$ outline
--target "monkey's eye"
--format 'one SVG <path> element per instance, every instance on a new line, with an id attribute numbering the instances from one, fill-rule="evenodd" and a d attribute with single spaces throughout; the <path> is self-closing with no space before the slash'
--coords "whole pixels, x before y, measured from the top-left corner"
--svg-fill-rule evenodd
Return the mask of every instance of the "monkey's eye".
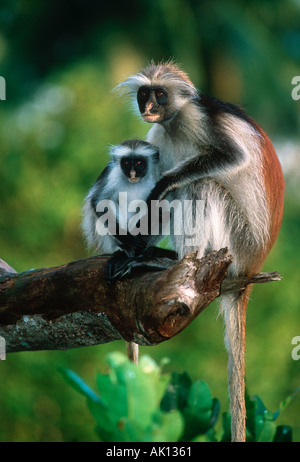
<path id="1" fill-rule="evenodd" d="M 155 91 L 155 96 L 158 103 L 161 104 L 165 102 L 166 102 L 168 96 L 166 92 L 162 90 L 161 91 L 160 89 Z"/>
<path id="2" fill-rule="evenodd" d="M 141 87 L 138 92 L 138 97 L 144 99 L 148 99 L 149 95 L 149 90 L 145 87 Z"/>
<path id="3" fill-rule="evenodd" d="M 122 165 L 126 167 L 130 166 L 129 165 L 129 161 L 127 160 L 123 160 Z"/>

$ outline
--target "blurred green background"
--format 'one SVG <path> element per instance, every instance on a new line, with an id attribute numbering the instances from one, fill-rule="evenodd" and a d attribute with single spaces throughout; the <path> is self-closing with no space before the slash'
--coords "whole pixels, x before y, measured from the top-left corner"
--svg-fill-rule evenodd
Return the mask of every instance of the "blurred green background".
<path id="1" fill-rule="evenodd" d="M 89 255 L 83 243 L 80 230 L 81 207 L 84 196 L 106 163 L 108 146 L 132 137 L 145 137 L 150 127 L 132 113 L 126 102 L 115 98 L 111 90 L 121 79 L 145 65 L 148 61 L 173 58 L 181 64 L 201 91 L 228 101 L 240 103 L 265 129 L 275 144 L 283 166 L 287 184 L 284 219 L 281 234 L 265 266 L 266 271 L 279 270 L 284 281 L 255 287 L 248 310 L 246 372 L 248 393 L 259 395 L 270 410 L 276 411 L 278 403 L 300 385 L 300 362 L 292 359 L 292 338 L 300 335 L 299 268 L 300 245 L 299 141 L 300 103 L 291 98 L 293 76 L 300 75 L 300 0 L 232 0 L 228 1 L 190 0 L 134 0 L 127 2 L 116 0 L 42 0 L 0 0 L 0 73 L 6 80 L 6 101 L 0 101 L 0 256 L 18 271 L 61 264 Z M 57 370 L 58 366 L 66 366 L 80 375 L 93 387 L 97 370 L 104 371 L 106 353 L 116 350 L 125 351 L 125 343 L 121 341 L 95 347 L 59 352 L 39 352 L 11 354 L 0 365 L 0 441 L 96 441 L 94 423 L 85 406 L 85 399 L 68 387 Z M 177 337 L 156 347 L 141 348 L 142 353 L 151 354 L 158 363 L 163 356 L 171 359 L 167 370 L 187 371 L 194 380 L 201 378 L 208 382 L 214 396 L 220 398 L 223 412 L 228 409 L 226 355 L 223 345 L 223 328 L 217 304 L 213 304 Z M 300 395 L 296 397 L 278 423 L 293 425 L 294 441 L 300 441 Z"/>

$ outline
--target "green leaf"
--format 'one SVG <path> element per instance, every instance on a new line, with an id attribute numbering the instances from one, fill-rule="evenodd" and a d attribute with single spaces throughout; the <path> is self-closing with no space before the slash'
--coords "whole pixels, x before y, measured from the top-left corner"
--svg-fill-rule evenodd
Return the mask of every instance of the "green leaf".
<path id="1" fill-rule="evenodd" d="M 246 395 L 247 421 L 247 429 L 252 434 L 247 439 L 247 441 L 253 440 L 254 441 L 261 441 L 265 442 L 269 441 L 273 441 L 276 436 L 276 427 L 273 423 L 278 417 L 283 410 L 287 407 L 295 395 L 300 390 L 300 386 L 290 395 L 280 403 L 279 408 L 275 413 L 271 413 L 266 407 L 260 397 L 256 395 L 250 397 Z M 278 430 L 277 438 L 291 438 L 291 433 L 283 428 L 282 432 L 287 431 L 286 435 L 279 430 Z M 290 427 L 286 427 L 287 430 Z"/>
<path id="2" fill-rule="evenodd" d="M 156 379 L 153 380 L 153 377 L 149 377 L 137 368 L 135 376 L 131 375 L 128 375 L 126 384 L 128 408 L 128 417 L 138 424 L 141 428 L 145 428 L 149 426 L 152 420 L 152 416 L 159 403 L 157 398 L 156 383 Z"/>
<path id="3" fill-rule="evenodd" d="M 119 352 L 113 352 L 109 354 L 108 353 L 106 360 L 108 364 L 111 369 L 115 369 L 120 366 L 121 366 L 128 361 L 127 357 L 123 354 Z"/>
<path id="4" fill-rule="evenodd" d="M 183 411 L 183 410 L 187 405 L 188 397 L 190 389 L 192 382 L 190 378 L 187 373 L 180 374 L 173 371 L 171 380 L 163 397 L 161 403 L 161 409 L 166 412 L 177 410 Z"/>
<path id="5" fill-rule="evenodd" d="M 285 399 L 282 401 L 281 401 L 279 405 L 279 409 L 273 414 L 273 420 L 276 420 L 280 414 L 281 413 L 283 412 L 290 403 L 295 396 L 300 390 L 300 387 L 297 387 L 295 391 Z"/>
<path id="6" fill-rule="evenodd" d="M 230 413 L 226 412 L 225 412 L 223 413 L 222 414 L 222 421 L 223 433 L 221 441 L 224 442 L 230 442 L 231 440 L 231 418 Z"/>
<path id="7" fill-rule="evenodd" d="M 170 380 L 170 374 L 162 374 L 162 367 L 170 361 L 166 358 L 162 359 L 159 366 L 149 355 L 143 355 L 140 359 L 138 366 L 144 373 L 147 380 L 150 380 L 155 390 L 156 394 L 156 398 L 157 404 L 160 402 L 166 390 L 167 385 Z"/>
<path id="8" fill-rule="evenodd" d="M 151 357 L 147 355 L 142 355 L 139 361 L 138 367 L 146 374 L 152 374 L 156 376 L 156 377 L 160 375 L 161 371 L 161 367 L 157 365 L 157 364 Z M 165 358 L 162 364 L 165 364 L 167 360 Z"/>
<path id="9" fill-rule="evenodd" d="M 179 439 L 183 431 L 184 424 L 183 423 L 183 419 L 180 413 L 175 411 L 171 413 L 163 415 L 163 424 L 162 426 L 165 437 L 165 441 L 168 442 L 175 442 L 179 441 Z"/>
<path id="10" fill-rule="evenodd" d="M 117 428 L 114 421 L 112 420 L 110 411 L 102 406 L 98 403 L 94 401 L 88 399 L 87 402 L 88 409 L 89 409 L 96 422 L 96 430 L 100 437 L 102 441 L 110 442 L 114 441 L 114 436 L 116 433 Z"/>
<path id="11" fill-rule="evenodd" d="M 122 441 L 133 442 L 151 442 L 152 438 L 151 434 L 146 432 L 145 429 L 141 429 L 134 421 L 126 419 L 124 419 L 119 422 L 119 426 L 121 429 L 124 440 Z"/>
<path id="12" fill-rule="evenodd" d="M 183 419 L 181 415 L 178 411 L 167 413 L 161 413 L 161 420 L 160 425 L 152 426 L 153 436 L 153 440 L 151 441 L 158 442 L 176 442 L 178 441 L 183 430 Z"/>
<path id="13" fill-rule="evenodd" d="M 128 407 L 127 390 L 125 384 L 119 384 L 115 383 L 110 385 L 112 386 L 106 389 L 106 391 L 102 393 L 102 397 L 104 401 L 108 403 L 110 415 L 113 422 L 117 425 L 117 424 L 121 418 L 128 417 Z"/>
<path id="14" fill-rule="evenodd" d="M 264 421 L 263 416 L 259 415 L 256 415 L 255 418 L 255 423 L 254 440 L 255 442 L 259 441 L 260 435 L 262 434 L 264 426 Z"/>
<path id="15" fill-rule="evenodd" d="M 146 356 L 141 357 L 139 365 L 135 365 L 123 355 L 118 353 L 109 355 L 108 360 L 110 367 L 109 374 L 105 375 L 99 374 L 97 378 L 97 384 L 100 394 L 105 402 L 109 403 L 110 410 L 112 419 L 117 425 L 121 419 L 126 419 L 126 425 L 120 427 L 129 429 L 132 434 L 144 430 L 151 426 L 153 415 L 158 408 L 161 398 L 166 386 L 167 381 L 170 377 L 162 377 L 160 368 L 150 357 Z"/>
<path id="16" fill-rule="evenodd" d="M 103 374 L 97 373 L 96 380 L 97 388 L 101 397 L 106 401 L 108 401 L 102 397 L 106 397 L 110 396 L 110 391 L 112 387 L 112 385 L 110 377 L 108 374 Z"/>
<path id="17" fill-rule="evenodd" d="M 276 426 L 273 422 L 269 421 L 264 422 L 264 423 L 259 436 L 256 441 L 259 442 L 272 442 L 275 436 L 276 432 Z"/>
<path id="18" fill-rule="evenodd" d="M 251 398 L 246 389 L 245 396 L 246 411 L 247 417 L 246 425 L 247 427 L 246 429 L 248 434 L 248 438 L 247 440 L 251 441 L 255 441 L 255 434 L 256 420 L 255 422 L 256 414 L 257 402 Z"/>
<path id="19" fill-rule="evenodd" d="M 292 442 L 292 429 L 290 426 L 286 426 L 285 425 L 281 426 L 278 426 L 276 429 L 276 433 L 273 441 L 276 442 Z"/>
<path id="20" fill-rule="evenodd" d="M 213 427 L 216 423 L 218 419 L 220 412 L 221 405 L 220 407 L 220 402 L 217 398 L 213 398 L 212 407 L 212 411 L 211 418 L 209 424 L 210 427 Z"/>
<path id="21" fill-rule="evenodd" d="M 192 439 L 198 435 L 206 432 L 209 428 L 212 415 L 213 406 L 213 402 L 210 390 L 207 384 L 202 380 L 194 382 L 190 388 L 187 404 L 183 411 L 185 422 L 185 428 L 183 436 L 183 440 L 187 441 Z"/>
<path id="22" fill-rule="evenodd" d="M 267 423 L 273 421 L 273 415 L 265 406 L 261 398 L 256 395 L 250 396 L 252 397 L 247 396 L 246 399 L 247 423 L 247 430 L 250 431 L 250 437 L 248 434 L 248 441 L 261 441 L 261 438 L 267 439 L 274 429 L 273 426 L 268 426 Z"/>
<path id="23" fill-rule="evenodd" d="M 255 395 L 251 398 L 254 401 L 256 401 L 256 415 L 258 415 L 262 416 L 264 421 L 273 421 L 273 414 L 269 411 L 268 410 L 259 396 Z"/>

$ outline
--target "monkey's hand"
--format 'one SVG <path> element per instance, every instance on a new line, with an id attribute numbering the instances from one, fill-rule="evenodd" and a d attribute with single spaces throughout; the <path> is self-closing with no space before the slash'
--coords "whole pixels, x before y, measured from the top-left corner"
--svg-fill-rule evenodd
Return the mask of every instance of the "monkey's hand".
<path id="1" fill-rule="evenodd" d="M 109 261 L 107 262 L 105 270 L 105 277 L 108 283 L 112 284 L 118 280 L 122 280 L 125 276 L 130 276 L 135 269 L 140 268 L 151 270 L 164 270 L 169 267 L 161 261 L 156 261 L 156 259 L 162 258 L 166 258 L 174 260 L 178 259 L 177 253 L 171 250 L 152 246 L 147 248 L 144 252 L 132 257 L 128 257 L 124 251 L 117 251 Z"/>
<path id="2" fill-rule="evenodd" d="M 135 238 L 140 236 L 127 235 L 121 237 L 126 237 L 125 241 L 120 243 L 121 250 L 117 251 L 108 261 L 105 268 L 105 277 L 108 283 L 112 284 L 117 280 L 121 280 L 127 275 L 129 275 L 132 267 L 139 257 L 141 255 L 145 252 L 146 242 L 143 240 L 139 240 L 135 241 Z"/>
<path id="3" fill-rule="evenodd" d="M 127 274 L 130 263 L 135 258 L 131 257 L 132 258 L 128 257 L 125 251 L 117 251 L 108 261 L 105 268 L 105 278 L 109 284 L 113 284 L 117 280 L 121 279 Z"/>

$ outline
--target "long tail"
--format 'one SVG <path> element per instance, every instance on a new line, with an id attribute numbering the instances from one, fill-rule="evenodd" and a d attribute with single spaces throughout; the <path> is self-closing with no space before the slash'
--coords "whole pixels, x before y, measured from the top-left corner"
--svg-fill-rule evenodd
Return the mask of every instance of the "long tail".
<path id="1" fill-rule="evenodd" d="M 251 289 L 249 285 L 243 292 L 229 294 L 222 297 L 221 306 L 221 311 L 224 317 L 225 329 L 225 335 L 224 339 L 228 354 L 228 380 L 230 404 L 231 422 L 231 439 L 235 442 L 244 442 L 246 439 L 246 419 L 245 396 L 245 338 L 246 316 L 246 311 L 249 294 Z"/>
<path id="2" fill-rule="evenodd" d="M 126 342 L 127 350 L 127 354 L 129 359 L 136 364 L 138 364 L 139 354 L 139 345 L 133 342 Z"/>

